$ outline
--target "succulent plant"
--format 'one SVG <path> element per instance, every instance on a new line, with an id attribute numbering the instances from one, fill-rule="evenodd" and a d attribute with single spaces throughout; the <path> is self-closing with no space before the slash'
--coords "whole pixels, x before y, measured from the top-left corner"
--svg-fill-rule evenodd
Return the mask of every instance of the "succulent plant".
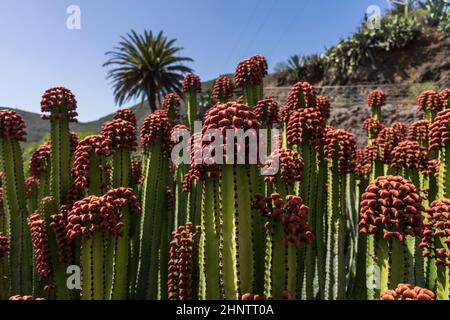
<path id="1" fill-rule="evenodd" d="M 233 85 L 230 78 L 226 76 L 221 76 L 214 81 L 213 92 L 212 94 L 215 101 L 221 103 L 225 103 L 232 99 L 233 95 Z"/>
<path id="2" fill-rule="evenodd" d="M 186 75 L 183 81 L 182 86 L 182 90 L 186 97 L 187 120 L 189 128 L 194 129 L 194 123 L 197 119 L 197 104 L 198 106 L 197 98 L 197 94 L 201 93 L 201 83 L 200 78 L 196 75 L 191 73 Z"/>
<path id="3" fill-rule="evenodd" d="M 384 91 L 380 89 L 376 89 L 376 90 L 371 91 L 368 93 L 368 97 L 367 99 L 368 105 L 371 109 L 372 114 L 372 118 L 379 121 L 382 121 L 381 111 L 381 107 L 385 105 L 386 99 Z"/>

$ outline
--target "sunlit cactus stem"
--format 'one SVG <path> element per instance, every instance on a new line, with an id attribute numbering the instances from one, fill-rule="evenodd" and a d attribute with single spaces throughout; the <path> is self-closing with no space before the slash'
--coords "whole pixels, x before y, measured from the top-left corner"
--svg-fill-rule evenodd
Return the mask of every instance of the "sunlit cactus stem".
<path id="1" fill-rule="evenodd" d="M 192 130 L 194 129 L 194 123 L 197 119 L 197 109 L 198 105 L 197 96 L 201 91 L 201 83 L 200 78 L 196 75 L 191 73 L 186 75 L 183 81 L 182 86 L 182 91 L 185 95 L 187 118 L 188 127 Z"/>
<path id="2" fill-rule="evenodd" d="M 29 230 L 26 228 L 28 215 L 26 204 L 26 199 L 22 157 L 19 142 L 25 140 L 25 124 L 22 118 L 15 111 L 9 110 L 0 110 L 0 170 L 3 174 L 3 206 L 5 217 L 5 234 L 10 240 L 9 265 L 9 269 L 6 273 L 10 278 L 10 292 L 15 293 L 30 294 L 32 289 L 32 277 L 31 242 L 26 241 Z"/>
<path id="3" fill-rule="evenodd" d="M 66 203 L 67 198 L 71 182 L 70 172 L 71 160 L 71 142 L 69 128 L 69 122 L 75 122 L 77 114 L 76 112 L 77 102 L 71 91 L 62 87 L 57 87 L 46 90 L 42 96 L 41 105 L 41 110 L 44 114 L 41 118 L 50 120 L 51 126 L 51 173 L 50 190 L 56 201 L 58 206 Z"/>

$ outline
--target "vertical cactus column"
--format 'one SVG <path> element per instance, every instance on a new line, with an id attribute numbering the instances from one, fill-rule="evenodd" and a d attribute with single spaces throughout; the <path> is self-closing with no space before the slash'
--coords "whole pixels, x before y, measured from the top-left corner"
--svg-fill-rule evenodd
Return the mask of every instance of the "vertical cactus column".
<path id="1" fill-rule="evenodd" d="M 171 300 L 188 300 L 192 299 L 193 274 L 194 264 L 193 266 L 195 260 L 193 256 L 195 254 L 194 247 L 200 232 L 200 227 L 198 226 L 194 227 L 191 222 L 187 222 L 185 226 L 179 226 L 177 230 L 172 233 L 172 240 L 170 243 L 169 260 L 168 269 L 169 273 L 167 287 L 168 285 L 168 298 Z"/>
<path id="2" fill-rule="evenodd" d="M 185 95 L 187 116 L 187 120 L 188 126 L 190 130 L 194 130 L 194 123 L 197 119 L 197 107 L 198 103 L 197 96 L 201 91 L 201 84 L 200 79 L 197 75 L 193 74 L 187 74 L 184 79 L 182 85 L 182 91 Z"/>
<path id="3" fill-rule="evenodd" d="M 401 176 L 380 176 L 370 183 L 362 197 L 359 227 L 361 233 L 367 234 L 368 237 L 374 237 L 376 261 L 380 270 L 380 293 L 386 291 L 390 287 L 392 288 L 403 281 L 405 272 L 405 259 L 403 255 L 403 246 L 406 236 L 418 236 L 422 234 L 423 230 L 423 220 L 422 213 L 424 209 L 421 204 L 421 198 L 412 182 L 402 177 Z M 392 255 L 391 266 L 389 263 L 389 251 Z M 389 239 L 396 239 L 392 243 L 391 248 L 389 245 Z"/>
<path id="4" fill-rule="evenodd" d="M 57 202 L 58 206 L 65 204 L 67 199 L 68 194 L 71 183 L 70 171 L 71 163 L 71 139 L 69 131 L 69 122 L 76 122 L 76 114 L 77 101 L 71 91 L 62 87 L 55 87 L 44 92 L 41 102 L 41 110 L 44 114 L 41 118 L 50 120 L 51 126 L 51 167 L 50 192 Z"/>
<path id="5" fill-rule="evenodd" d="M 7 256 L 10 250 L 10 247 L 9 240 L 1 231 L 0 234 L 0 277 L 1 275 L 0 282 L 0 297 L 1 301 L 6 299 L 8 295 L 9 287 L 8 280 L 9 274 L 7 273 L 9 269 L 8 266 Z"/>
<path id="6" fill-rule="evenodd" d="M 39 183 L 37 195 L 37 203 L 46 196 L 48 196 L 50 191 L 49 189 L 50 179 L 51 163 L 50 159 L 51 155 L 51 146 L 49 142 L 45 142 L 35 150 L 32 154 L 30 159 L 29 172 L 30 177 L 34 177 L 38 179 Z M 36 209 L 35 207 L 33 211 Z"/>
<path id="7" fill-rule="evenodd" d="M 269 227 L 272 231 L 271 244 L 271 265 L 268 271 L 271 275 L 270 288 L 268 291 L 275 299 L 281 299 L 286 296 L 286 293 L 293 297 L 296 295 L 289 290 L 296 290 L 297 282 L 297 249 L 301 242 L 310 245 L 314 237 L 310 227 L 307 222 L 308 208 L 299 196 L 289 195 L 282 197 L 278 193 L 274 193 L 269 196 L 265 197 L 258 193 L 254 199 L 254 206 L 259 210 L 261 214 L 267 218 Z"/>
<path id="8" fill-rule="evenodd" d="M 327 239 L 326 276 L 325 299 L 345 299 L 347 290 L 346 281 L 345 259 L 346 251 L 346 242 L 348 238 L 348 234 L 347 225 L 349 220 L 345 194 L 346 189 L 348 174 L 353 171 L 353 167 L 356 148 L 356 142 L 353 135 L 342 129 L 334 129 L 329 127 L 326 134 L 324 152 L 326 156 L 328 164 L 328 194 L 327 204 L 328 209 L 327 220 L 328 230 Z"/>
<path id="9" fill-rule="evenodd" d="M 417 103 L 419 110 L 424 112 L 424 119 L 430 121 L 434 120 L 438 112 L 442 110 L 441 100 L 439 95 L 440 94 L 432 90 L 428 90 L 423 92 L 419 95 Z"/>
<path id="10" fill-rule="evenodd" d="M 241 87 L 243 91 L 243 102 L 249 106 L 251 110 L 252 110 L 259 100 L 263 98 L 263 79 L 267 72 L 267 63 L 264 57 L 256 55 L 242 61 L 237 65 L 234 78 L 236 87 Z"/>
<path id="11" fill-rule="evenodd" d="M 10 110 L 0 110 L 0 170 L 3 174 L 3 206 L 5 217 L 4 221 L 5 231 L 5 236 L 9 238 L 11 249 L 8 256 L 9 264 L 9 268 L 6 272 L 10 280 L 10 293 L 30 294 L 32 286 L 31 247 L 31 243 L 27 241 L 29 230 L 26 229 L 28 214 L 26 204 L 26 200 L 22 157 L 19 142 L 25 140 L 25 124 L 21 116 L 14 111 Z"/>
<path id="12" fill-rule="evenodd" d="M 450 105 L 450 88 L 445 88 L 439 92 L 439 97 L 442 111 L 443 110 L 448 109 Z"/>
<path id="13" fill-rule="evenodd" d="M 233 91 L 233 85 L 230 78 L 227 76 L 221 76 L 214 81 L 214 83 L 212 95 L 215 102 L 221 103 L 225 103 L 231 100 L 233 97 L 234 92 Z"/>
<path id="14" fill-rule="evenodd" d="M 425 228 L 424 228 L 422 241 L 420 245 L 423 250 L 422 254 L 426 257 L 432 257 L 437 269 L 436 286 L 437 299 L 442 300 L 449 300 L 450 290 L 449 270 L 450 264 L 449 244 L 450 240 L 449 236 L 450 232 L 450 209 L 449 211 L 450 200 L 446 198 L 434 201 L 428 209 L 427 207 L 427 217 L 424 223 Z"/>
<path id="15" fill-rule="evenodd" d="M 156 300 L 158 293 L 159 254 L 162 238 L 168 231 L 168 223 L 166 189 L 168 180 L 170 155 L 170 132 L 173 126 L 168 117 L 168 109 L 154 111 L 144 120 L 141 130 L 141 144 L 144 150 L 145 160 L 143 171 L 144 179 L 141 194 L 142 212 L 139 231 L 139 249 L 136 288 L 135 298 L 140 299 L 148 298 Z"/>

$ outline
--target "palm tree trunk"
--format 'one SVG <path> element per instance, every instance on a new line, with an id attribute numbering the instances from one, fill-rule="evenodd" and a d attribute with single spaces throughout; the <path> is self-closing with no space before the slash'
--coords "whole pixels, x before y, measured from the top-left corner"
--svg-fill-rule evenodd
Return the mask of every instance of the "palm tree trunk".
<path id="1" fill-rule="evenodd" d="M 147 93 L 148 102 L 151 112 L 153 112 L 157 109 L 156 100 L 156 93 L 155 95 L 154 90 L 149 90 Z"/>

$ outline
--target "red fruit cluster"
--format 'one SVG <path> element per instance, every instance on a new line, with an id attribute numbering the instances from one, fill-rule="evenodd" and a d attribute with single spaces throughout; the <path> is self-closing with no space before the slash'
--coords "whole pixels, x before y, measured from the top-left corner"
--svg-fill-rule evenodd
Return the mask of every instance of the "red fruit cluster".
<path id="1" fill-rule="evenodd" d="M 345 130 L 341 129 L 335 129 L 333 130 L 327 130 L 324 149 L 325 155 L 329 158 L 338 157 L 338 170 L 340 174 L 344 174 L 352 172 L 354 168 L 354 163 L 356 148 L 356 141 L 353 135 Z"/>
<path id="2" fill-rule="evenodd" d="M 81 200 L 75 202 L 67 217 L 67 238 L 71 241 L 79 239 L 83 242 L 90 240 L 93 240 L 97 231 L 101 231 L 104 236 L 118 236 L 123 224 L 118 218 L 111 202 L 107 198 L 100 196 L 89 196 Z"/>
<path id="3" fill-rule="evenodd" d="M 404 136 L 395 131 L 392 127 L 384 127 L 379 133 L 376 140 L 375 139 L 375 144 L 379 147 L 380 155 L 381 160 L 385 163 L 388 164 L 391 162 L 393 149 L 402 141 L 404 140 Z"/>
<path id="4" fill-rule="evenodd" d="M 407 139 L 410 140 L 420 142 L 426 141 L 428 138 L 429 131 L 431 123 L 427 120 L 420 120 L 411 124 L 408 129 L 407 135 Z"/>
<path id="5" fill-rule="evenodd" d="M 272 221 L 280 222 L 284 227 L 284 235 L 282 239 L 283 243 L 287 246 L 289 242 L 297 246 L 298 246 L 302 243 L 310 244 L 314 238 L 311 227 L 307 223 L 308 212 L 309 208 L 303 202 L 302 198 L 294 195 L 287 195 L 283 200 L 278 193 L 274 193 L 267 197 L 257 193 L 253 199 L 253 207 L 259 211 L 262 215 L 272 219 Z"/>
<path id="6" fill-rule="evenodd" d="M 273 300 L 273 297 L 269 297 L 267 298 L 262 295 L 256 294 L 246 293 L 242 295 L 241 300 L 252 300 L 256 301 L 261 300 Z M 292 293 L 286 290 L 282 292 L 282 295 L 283 299 L 288 300 L 292 300 L 293 298 L 293 297 Z"/>
<path id="7" fill-rule="evenodd" d="M 258 54 L 252 55 L 249 59 L 254 61 L 260 70 L 260 71 L 265 77 L 268 73 L 268 64 L 266 59 L 262 56 Z"/>
<path id="8" fill-rule="evenodd" d="M 51 260 L 49 251 L 49 247 L 46 222 L 44 218 L 41 217 L 37 210 L 29 216 L 28 222 L 30 229 L 32 242 L 34 250 L 35 267 L 38 274 L 41 280 L 47 278 L 51 274 L 52 270 Z"/>
<path id="9" fill-rule="evenodd" d="M 111 148 L 113 151 L 121 149 L 125 149 L 131 151 L 135 151 L 137 147 L 136 132 L 136 128 L 131 122 L 124 120 L 120 119 L 116 119 L 105 123 L 102 127 L 101 134 L 105 137 L 111 141 Z"/>
<path id="10" fill-rule="evenodd" d="M 357 149 L 355 153 L 355 172 L 356 176 L 360 179 L 368 179 L 372 169 L 372 162 L 377 159 L 378 152 L 378 148 L 374 145 L 370 145 L 360 149 Z"/>
<path id="11" fill-rule="evenodd" d="M 331 105 L 327 98 L 325 96 L 319 95 L 316 98 L 316 102 L 317 106 L 321 113 L 323 118 L 326 120 L 329 119 L 331 111 Z"/>
<path id="12" fill-rule="evenodd" d="M 249 58 L 242 61 L 237 65 L 234 78 L 236 87 L 240 87 L 246 85 L 258 85 L 262 84 L 263 79 L 265 72 L 262 59 L 257 58 Z"/>
<path id="13" fill-rule="evenodd" d="M 8 238 L 0 232 L 0 258 L 1 258 L 5 257 L 10 250 L 10 246 Z"/>
<path id="14" fill-rule="evenodd" d="M 423 221 L 422 212 L 425 210 L 421 204 L 421 198 L 415 186 L 408 180 L 402 177 L 389 175 L 379 177 L 369 184 L 362 196 L 359 226 L 360 232 L 375 235 L 379 231 L 383 231 L 383 238 L 395 237 L 402 242 L 404 239 L 405 235 L 416 236 L 421 236 L 423 229 Z"/>
<path id="15" fill-rule="evenodd" d="M 435 300 L 435 294 L 431 291 L 425 288 L 418 287 L 414 287 L 410 284 L 399 283 L 394 290 L 387 290 L 381 294 L 381 300 Z"/>
<path id="16" fill-rule="evenodd" d="M 84 139 L 80 141 L 74 153 L 74 160 L 71 171 L 74 180 L 73 184 L 76 189 L 81 190 L 88 188 L 89 184 L 89 172 L 91 163 L 91 153 L 106 157 L 111 154 L 111 139 L 101 134 L 97 135 L 86 136 Z M 102 172 L 109 172 L 110 168 L 108 165 L 100 165 L 98 169 Z M 104 182 L 105 184 L 98 187 L 104 187 L 108 185 L 108 182 Z"/>
<path id="17" fill-rule="evenodd" d="M 213 91 L 212 94 L 213 98 L 215 101 L 228 100 L 232 99 L 233 95 L 233 85 L 229 77 L 225 76 L 221 76 L 214 81 Z"/>
<path id="18" fill-rule="evenodd" d="M 25 186 L 26 196 L 29 197 L 32 195 L 34 190 L 37 190 L 40 184 L 40 180 L 39 178 L 34 176 L 31 176 L 25 179 Z"/>
<path id="19" fill-rule="evenodd" d="M 56 88 L 51 88 L 45 91 L 42 97 L 41 104 L 41 112 L 46 113 L 50 113 L 50 115 L 42 114 L 42 118 L 46 120 L 51 119 L 63 119 L 67 113 L 69 121 L 76 122 L 77 112 L 75 111 L 77 107 L 77 102 L 74 95 L 70 90 L 63 87 L 54 87 Z"/>
<path id="20" fill-rule="evenodd" d="M 14 295 L 9 298 L 9 300 L 24 301 L 41 300 L 45 300 L 47 299 L 41 298 L 35 298 L 31 296 L 27 295 Z"/>
<path id="21" fill-rule="evenodd" d="M 313 108 L 317 107 L 317 97 L 315 91 L 313 87 L 310 83 L 306 82 L 299 82 L 293 85 L 288 96 L 287 105 L 287 112 L 292 112 L 299 109 L 304 108 Z"/>
<path id="22" fill-rule="evenodd" d="M 275 166 L 274 162 L 278 160 L 279 172 L 275 175 L 269 175 L 265 176 L 265 182 L 275 182 L 277 175 L 286 183 L 292 186 L 297 182 L 303 180 L 304 163 L 302 158 L 299 156 L 298 152 L 286 148 L 282 148 L 272 153 L 268 159 L 265 165 L 265 169 L 271 170 L 269 169 Z"/>
<path id="23" fill-rule="evenodd" d="M 442 107 L 440 97 L 438 93 L 432 90 L 428 90 L 426 91 L 425 91 L 420 94 L 417 102 L 419 110 L 424 111 L 441 111 Z"/>
<path id="24" fill-rule="evenodd" d="M 450 88 L 446 88 L 439 92 L 439 96 L 441 104 L 443 109 L 445 109 L 449 108 L 450 100 Z"/>
<path id="25" fill-rule="evenodd" d="M 406 136 L 408 131 L 408 129 L 407 125 L 402 122 L 398 121 L 393 123 L 392 122 L 391 126 L 396 133 L 401 136 Z"/>
<path id="26" fill-rule="evenodd" d="M 185 226 L 180 226 L 177 231 L 172 232 L 172 240 L 170 243 L 168 271 L 168 298 L 171 300 L 187 300 L 191 299 L 192 287 L 193 261 L 193 254 L 194 238 L 200 231 L 200 226 L 194 227 L 191 222 L 187 222 Z"/>
<path id="27" fill-rule="evenodd" d="M 137 125 L 136 115 L 132 109 L 124 108 L 122 109 L 118 109 L 115 113 L 113 119 L 113 120 L 120 119 L 130 122 L 135 128 Z"/>
<path id="28" fill-rule="evenodd" d="M 131 176 L 132 184 L 135 185 L 141 184 L 143 181 L 142 169 L 142 165 L 141 161 L 136 159 L 132 159 L 131 162 Z"/>
<path id="29" fill-rule="evenodd" d="M 119 187 L 114 189 L 109 190 L 103 197 L 112 204 L 115 208 L 118 215 L 118 220 L 123 220 L 124 214 L 120 212 L 127 204 L 130 214 L 139 214 L 141 211 L 141 206 L 138 199 L 136 197 L 132 188 Z"/>
<path id="30" fill-rule="evenodd" d="M 368 97 L 368 105 L 372 110 L 375 106 L 379 106 L 380 107 L 385 105 L 385 95 L 384 91 L 380 89 L 376 89 L 369 92 Z"/>
<path id="31" fill-rule="evenodd" d="M 71 131 L 69 132 L 69 136 L 70 142 L 71 152 L 74 152 L 77 146 L 79 141 L 78 136 L 76 132 Z"/>
<path id="32" fill-rule="evenodd" d="M 201 93 L 201 82 L 200 78 L 197 75 L 190 73 L 184 77 L 182 84 L 182 92 L 186 93 L 187 92 L 194 92 Z"/>
<path id="33" fill-rule="evenodd" d="M 321 113 L 318 109 L 314 107 L 315 108 L 301 108 L 291 113 L 289 119 L 287 127 L 287 140 L 290 145 L 295 145 L 300 146 L 304 140 L 310 144 L 316 146 L 321 144 L 323 140 L 324 136 L 325 128 L 325 123 Z"/>
<path id="34" fill-rule="evenodd" d="M 450 109 L 446 109 L 439 112 L 435 118 L 433 124 L 432 122 L 429 129 L 430 143 L 430 150 L 439 150 L 440 147 L 444 147 L 446 143 L 450 141 Z"/>
<path id="35" fill-rule="evenodd" d="M 174 93 L 168 93 L 164 98 L 161 107 L 161 109 L 166 111 L 170 116 L 171 114 L 177 118 L 180 116 L 180 98 Z"/>
<path id="36" fill-rule="evenodd" d="M 19 141 L 26 141 L 26 133 L 24 129 L 26 128 L 25 122 L 24 122 L 22 117 L 16 112 L 12 110 L 0 110 L 0 138 L 11 139 Z"/>
<path id="37" fill-rule="evenodd" d="M 49 142 L 45 142 L 36 149 L 32 154 L 30 160 L 29 172 L 31 176 L 39 177 L 41 173 L 49 172 L 50 160 L 51 150 L 51 146 Z"/>
<path id="38" fill-rule="evenodd" d="M 256 116 L 249 108 L 247 105 L 240 104 L 233 102 L 229 102 L 224 104 L 218 104 L 211 108 L 205 118 L 204 125 L 202 129 L 202 134 L 204 138 L 208 136 L 208 130 L 219 130 L 222 136 L 223 145 L 222 143 L 223 150 L 226 150 L 226 140 L 227 130 L 232 130 L 235 134 L 238 130 L 242 130 L 245 132 L 250 129 L 254 130 L 253 132 L 249 132 L 250 139 L 246 139 L 245 145 L 240 145 L 235 140 L 234 148 L 235 164 L 236 162 L 236 158 L 240 151 L 244 148 L 246 158 L 244 163 L 249 163 L 251 159 L 248 159 L 249 153 L 248 151 L 249 147 L 248 141 L 258 141 L 258 130 L 262 127 Z M 207 150 L 212 147 L 208 141 L 203 144 L 203 149 L 206 149 L 209 154 L 214 157 L 214 150 Z M 224 151 L 224 157 L 230 157 L 228 156 Z M 227 162 L 225 158 L 223 162 Z"/>
<path id="39" fill-rule="evenodd" d="M 414 169 L 420 172 L 426 172 L 429 166 L 428 159 L 428 154 L 425 147 L 420 146 L 418 142 L 414 141 L 403 141 L 398 144 L 392 151 L 391 167 L 400 170 L 401 168 L 405 168 Z"/>
<path id="40" fill-rule="evenodd" d="M 253 111 L 257 118 L 261 119 L 261 124 L 272 126 L 280 123 L 281 121 L 278 104 L 275 100 L 267 96 L 265 99 L 259 101 L 253 109 Z"/>
<path id="41" fill-rule="evenodd" d="M 70 263 L 72 255 L 72 250 L 70 244 L 70 240 L 66 237 L 67 233 L 67 219 L 69 212 L 69 208 L 63 204 L 58 212 L 55 213 L 50 216 L 50 222 L 49 226 L 53 231 L 55 235 L 56 243 L 56 249 L 59 263 L 64 266 L 68 265 Z"/>
<path id="42" fill-rule="evenodd" d="M 166 156 L 170 156 L 171 148 L 171 141 L 170 136 L 172 125 L 168 118 L 166 110 L 156 110 L 144 119 L 141 129 L 141 145 L 145 150 L 160 140 L 164 149 L 163 152 Z"/>
<path id="43" fill-rule="evenodd" d="M 368 133 L 368 135 L 372 140 L 373 141 L 376 139 L 379 133 L 384 127 L 384 125 L 378 120 L 371 117 L 366 119 L 365 119 L 363 123 L 363 128 L 367 129 Z"/>
<path id="44" fill-rule="evenodd" d="M 422 254 L 426 257 L 435 257 L 437 265 L 446 266 L 450 267 L 450 261 L 447 260 L 450 258 L 450 250 L 446 248 L 436 248 L 435 244 L 437 239 L 441 239 L 443 243 L 450 245 L 450 199 L 444 199 L 433 201 L 431 205 L 427 210 L 427 217 L 424 223 L 424 228 L 422 240 L 419 245 L 423 250 Z"/>

